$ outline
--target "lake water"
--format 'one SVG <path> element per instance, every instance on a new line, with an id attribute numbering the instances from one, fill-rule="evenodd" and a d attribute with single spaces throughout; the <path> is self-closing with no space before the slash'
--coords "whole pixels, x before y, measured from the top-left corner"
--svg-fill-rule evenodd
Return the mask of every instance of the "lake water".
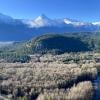
<path id="1" fill-rule="evenodd" d="M 94 79 L 94 83 L 93 83 L 95 88 L 95 92 L 94 99 L 92 100 L 100 100 L 100 77 L 99 75 L 95 81 Z"/>

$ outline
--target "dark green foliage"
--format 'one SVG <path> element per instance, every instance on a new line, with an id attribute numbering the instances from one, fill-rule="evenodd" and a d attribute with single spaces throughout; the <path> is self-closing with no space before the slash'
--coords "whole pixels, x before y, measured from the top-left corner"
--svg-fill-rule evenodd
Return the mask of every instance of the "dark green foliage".
<path id="1" fill-rule="evenodd" d="M 30 59 L 29 55 L 32 54 L 38 53 L 43 54 L 47 53 L 58 54 L 68 52 L 79 52 L 92 51 L 96 51 L 100 52 L 100 33 L 98 32 L 90 33 L 92 32 L 81 32 L 83 33 L 79 32 L 81 33 L 64 33 L 63 35 L 59 34 L 49 34 L 40 36 L 33 39 L 29 41 L 20 42 L 16 42 L 12 45 L 8 47 L 0 48 L 0 59 L 3 59 L 7 61 L 8 62 L 28 62 Z"/>
<path id="2" fill-rule="evenodd" d="M 27 55 L 15 52 L 2 52 L 4 53 L 0 53 L 0 59 L 3 59 L 7 62 L 14 62 L 12 63 L 19 62 L 24 63 L 29 61 L 30 59 L 31 58 Z"/>
<path id="3" fill-rule="evenodd" d="M 72 52 L 78 52 L 83 51 L 87 51 L 91 50 L 89 49 L 87 44 L 81 41 L 80 39 L 72 37 L 68 37 L 63 35 L 47 35 L 43 36 L 39 38 L 38 38 L 34 41 L 33 39 L 32 45 L 33 43 L 32 47 L 34 52 L 39 53 L 43 53 L 52 52 L 57 53 Z"/>
<path id="4" fill-rule="evenodd" d="M 43 35 L 34 39 L 26 44 L 29 44 L 30 48 L 29 46 L 28 51 L 30 51 L 30 53 L 42 53 L 40 54 L 48 53 L 57 54 L 67 52 L 78 52 L 83 51 L 81 52 L 88 51 L 100 51 L 100 33 L 98 32 L 90 33 L 92 32 L 81 32 L 83 33 L 79 32 L 81 33 L 73 33 L 67 34 L 69 33 L 64 33 L 63 35 L 57 34 L 51 34 Z"/>

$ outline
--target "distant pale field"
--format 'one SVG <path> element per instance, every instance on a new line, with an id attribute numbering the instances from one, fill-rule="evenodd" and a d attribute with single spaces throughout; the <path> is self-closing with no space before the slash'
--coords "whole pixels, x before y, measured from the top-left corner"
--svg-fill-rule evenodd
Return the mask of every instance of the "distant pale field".
<path id="1" fill-rule="evenodd" d="M 1 47 L 13 44 L 13 41 L 7 41 L 9 42 L 5 41 L 7 42 L 0 41 L 0 47 Z"/>

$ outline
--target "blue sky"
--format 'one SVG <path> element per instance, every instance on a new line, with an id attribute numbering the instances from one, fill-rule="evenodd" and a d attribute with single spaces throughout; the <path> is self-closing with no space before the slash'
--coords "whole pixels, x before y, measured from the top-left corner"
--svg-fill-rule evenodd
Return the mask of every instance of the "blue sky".
<path id="1" fill-rule="evenodd" d="M 35 18 L 40 15 L 43 14 L 44 14 L 49 17 L 52 18 L 65 18 L 65 17 L 79 20 L 91 22 L 96 21 L 100 21 L 100 0 L 0 0 L 0 12 L 13 17 L 15 18 L 19 18 L 23 19 L 23 18 L 27 19 L 31 19 Z"/>

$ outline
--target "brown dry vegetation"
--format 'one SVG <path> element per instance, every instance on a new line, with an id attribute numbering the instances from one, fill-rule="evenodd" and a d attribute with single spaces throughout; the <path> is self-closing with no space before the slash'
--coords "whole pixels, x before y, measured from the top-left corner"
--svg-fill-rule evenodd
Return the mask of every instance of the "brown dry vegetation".
<path id="1" fill-rule="evenodd" d="M 81 54 L 73 54 L 53 55 L 42 55 L 44 56 L 36 55 L 32 55 L 32 59 L 30 63 L 0 63 L 0 93 L 10 100 L 16 100 L 16 98 L 19 100 L 19 98 L 23 100 L 34 100 L 37 98 L 40 100 L 91 100 L 91 99 L 93 95 L 93 87 L 90 81 L 91 81 L 96 78 L 98 70 L 100 66 L 100 64 L 96 62 L 94 58 L 98 55 L 92 55 L 92 57 L 88 55 L 86 54 L 88 53 L 83 53 Z M 76 62 L 76 58 L 81 58 L 77 61 L 79 62 Z M 75 58 L 69 61 L 68 58 Z M 66 60 L 66 64 L 65 62 Z"/>
<path id="2" fill-rule="evenodd" d="M 48 90 L 43 93 L 41 93 L 37 99 L 38 100 L 92 100 L 93 93 L 93 89 L 92 85 L 90 81 L 84 81 L 86 82 L 81 82 L 75 86 L 75 84 L 72 88 L 65 90 L 64 89 L 58 90 L 59 89 L 53 90 L 49 90 L 48 92 Z"/>

